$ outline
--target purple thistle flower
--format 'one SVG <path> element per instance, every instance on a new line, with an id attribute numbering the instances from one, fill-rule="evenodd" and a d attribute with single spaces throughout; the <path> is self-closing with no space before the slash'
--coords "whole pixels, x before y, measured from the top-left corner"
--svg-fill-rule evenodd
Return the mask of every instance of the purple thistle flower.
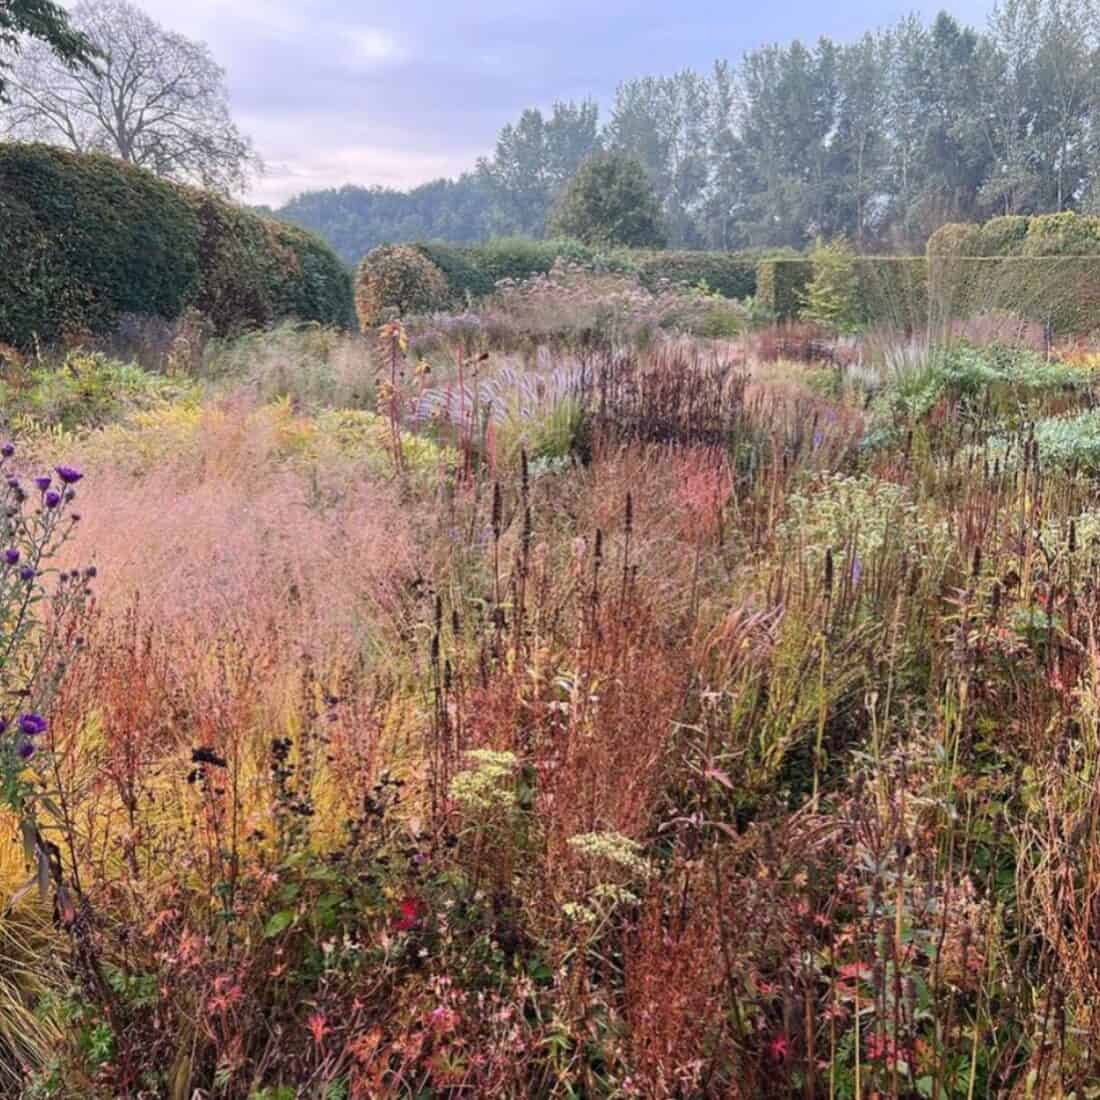
<path id="1" fill-rule="evenodd" d="M 39 476 L 34 479 L 36 485 L 40 490 L 44 492 L 49 489 L 52 483 L 52 478 L 46 474 L 42 476 Z"/>
<path id="2" fill-rule="evenodd" d="M 35 736 L 44 733 L 48 728 L 48 722 L 41 715 L 32 712 L 30 713 L 24 713 L 19 720 L 19 726 L 22 733 L 28 736 Z"/>
<path id="3" fill-rule="evenodd" d="M 16 565 L 20 559 L 20 552 L 17 548 L 11 547 L 5 551 L 4 556 L 6 563 L 11 566 Z"/>
<path id="4" fill-rule="evenodd" d="M 33 581 L 37 575 L 35 569 L 29 566 L 24 566 L 20 571 L 19 575 L 21 580 L 28 582 Z"/>
<path id="5" fill-rule="evenodd" d="M 17 744 L 17 754 L 20 759 L 24 761 L 30 760 L 36 754 L 36 745 L 28 738 L 20 738 Z"/>
<path id="6" fill-rule="evenodd" d="M 67 485 L 72 485 L 84 478 L 82 472 L 72 467 L 64 465 L 60 465 L 55 468 L 55 471 L 62 482 Z"/>
<path id="7" fill-rule="evenodd" d="M 55 508 L 60 504 L 62 499 L 61 494 L 54 490 L 51 490 L 47 492 L 46 491 L 44 499 L 47 508 L 51 509 Z"/>
<path id="8" fill-rule="evenodd" d="M 9 441 L 4 443 L 0 449 L 0 453 L 5 459 L 13 456 L 15 452 L 14 444 Z"/>

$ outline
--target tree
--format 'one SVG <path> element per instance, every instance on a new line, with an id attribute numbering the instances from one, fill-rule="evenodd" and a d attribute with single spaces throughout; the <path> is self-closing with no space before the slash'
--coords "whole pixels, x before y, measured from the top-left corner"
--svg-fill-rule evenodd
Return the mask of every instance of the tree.
<path id="1" fill-rule="evenodd" d="M 49 0 L 0 0 L 0 101 L 6 101 L 6 72 L 12 63 L 4 55 L 8 53 L 19 54 L 24 36 L 40 43 L 54 54 L 61 63 L 71 68 L 90 65 L 95 51 L 90 41 L 71 25 L 64 9 Z"/>
<path id="2" fill-rule="evenodd" d="M 102 58 L 95 70 L 72 69 L 43 42 L 30 43 L 11 68 L 10 89 L 11 106 L 5 120 L 8 136 L 63 145 L 79 152 L 103 152 L 171 179 L 190 182 L 227 193 L 242 190 L 258 163 L 247 140 L 230 118 L 224 72 L 214 61 L 207 46 L 163 28 L 126 0 L 85 0 L 72 11 L 72 18 Z"/>
<path id="3" fill-rule="evenodd" d="M 656 196 L 643 167 L 636 159 L 619 154 L 604 153 L 593 157 L 581 168 L 562 196 L 548 223 L 548 230 L 552 235 L 572 237 L 590 245 L 642 247 L 664 247 L 665 238 Z"/>
<path id="4" fill-rule="evenodd" d="M 526 109 L 516 123 L 506 125 L 500 132 L 493 158 L 479 161 L 478 172 L 484 186 L 493 194 L 493 209 L 490 221 L 492 230 L 498 234 L 541 235 L 550 207 L 582 163 L 598 149 L 598 106 L 594 101 L 586 100 L 580 103 L 555 102 L 550 118 L 537 109 Z"/>

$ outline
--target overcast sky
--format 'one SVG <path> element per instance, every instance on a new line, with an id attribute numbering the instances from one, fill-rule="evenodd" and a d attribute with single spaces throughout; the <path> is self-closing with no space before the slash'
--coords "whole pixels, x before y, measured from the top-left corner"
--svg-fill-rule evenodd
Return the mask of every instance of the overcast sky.
<path id="1" fill-rule="evenodd" d="M 163 25 L 208 42 L 227 71 L 235 115 L 267 163 L 267 175 L 249 198 L 276 204 L 302 190 L 352 183 L 405 187 L 464 170 L 491 148 L 498 130 L 527 106 L 547 107 L 555 100 L 593 96 L 606 106 L 618 81 L 634 76 L 708 67 L 717 56 L 735 61 L 744 50 L 769 42 L 828 35 L 844 41 L 914 9 L 930 16 L 944 4 L 864 0 L 749 2 L 741 0 L 433 0 L 135 0 Z M 984 24 L 987 2 L 958 0 L 949 8 L 958 18 Z"/>

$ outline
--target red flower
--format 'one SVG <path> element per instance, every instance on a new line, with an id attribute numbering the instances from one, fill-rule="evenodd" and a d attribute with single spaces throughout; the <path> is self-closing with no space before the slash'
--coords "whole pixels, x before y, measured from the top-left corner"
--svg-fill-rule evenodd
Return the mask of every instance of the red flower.
<path id="1" fill-rule="evenodd" d="M 777 1036 L 767 1044 L 767 1050 L 769 1055 L 774 1061 L 779 1062 L 785 1061 L 789 1054 L 790 1050 L 790 1046 L 789 1041 L 786 1036 Z"/>
<path id="2" fill-rule="evenodd" d="M 391 919 L 391 927 L 397 931 L 410 931 L 418 926 L 424 913 L 424 904 L 419 898 L 413 895 L 406 895 L 399 904 L 398 913 Z"/>
<path id="3" fill-rule="evenodd" d="M 312 1034 L 315 1043 L 320 1047 L 323 1043 L 325 1036 L 330 1030 L 324 1014 L 320 1012 L 316 1012 L 307 1019 L 307 1027 Z"/>

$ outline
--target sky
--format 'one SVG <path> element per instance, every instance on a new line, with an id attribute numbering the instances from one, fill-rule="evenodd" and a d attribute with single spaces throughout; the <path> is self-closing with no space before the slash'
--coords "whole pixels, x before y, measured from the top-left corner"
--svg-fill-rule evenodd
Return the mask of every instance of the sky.
<path id="1" fill-rule="evenodd" d="M 463 171 L 491 149 L 500 128 L 529 106 L 547 108 L 557 99 L 594 97 L 606 108 L 620 80 L 709 66 L 718 57 L 735 61 L 744 51 L 768 42 L 811 41 L 823 35 L 846 41 L 912 11 L 931 17 L 944 3 L 885 0 L 789 0 L 769 3 L 756 0 L 453 0 L 136 0 L 162 25 L 207 42 L 226 72 L 235 119 L 254 142 L 267 170 L 247 199 L 277 205 L 300 191 L 346 184 L 406 187 Z M 955 0 L 948 9 L 965 22 L 984 24 L 989 5 L 981 0 Z"/>

